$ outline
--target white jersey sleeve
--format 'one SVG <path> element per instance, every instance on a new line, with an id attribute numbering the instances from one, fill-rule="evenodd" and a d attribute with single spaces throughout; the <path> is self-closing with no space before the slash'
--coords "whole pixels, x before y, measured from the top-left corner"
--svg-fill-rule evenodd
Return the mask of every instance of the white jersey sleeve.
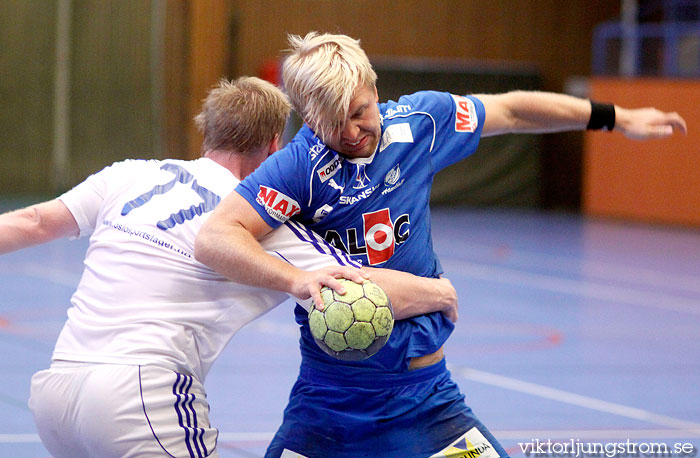
<path id="1" fill-rule="evenodd" d="M 303 270 L 313 270 L 336 265 L 350 266 L 360 268 L 360 264 L 352 260 L 347 253 L 339 250 L 308 228 L 300 223 L 290 220 L 270 233 L 261 243 L 264 249 L 269 253 L 278 257 Z M 307 310 L 311 307 L 312 299 L 302 300 L 292 296 L 295 301 Z"/>
<path id="2" fill-rule="evenodd" d="M 78 225 L 80 232 L 78 237 L 88 236 L 94 231 L 98 214 L 102 205 L 106 182 L 113 169 L 119 166 L 116 164 L 104 169 L 99 173 L 91 175 L 84 181 L 71 190 L 58 197 L 58 199 L 62 201 L 72 214 Z"/>

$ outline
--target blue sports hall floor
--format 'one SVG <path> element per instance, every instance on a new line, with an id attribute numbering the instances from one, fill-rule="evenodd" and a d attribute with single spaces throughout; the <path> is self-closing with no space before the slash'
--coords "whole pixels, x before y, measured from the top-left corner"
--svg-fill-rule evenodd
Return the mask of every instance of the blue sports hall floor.
<path id="1" fill-rule="evenodd" d="M 575 215 L 509 210 L 433 209 L 433 241 L 446 272 L 460 295 L 460 320 L 446 347 L 447 362 L 471 407 L 513 456 L 526 456 L 525 449 L 548 444 L 555 453 L 568 443 L 636 446 L 637 455 L 621 453 L 607 456 L 658 456 L 658 444 L 666 444 L 670 454 L 660 456 L 694 456 L 700 446 L 700 230 L 587 218 Z M 0 257 L 0 446 L 0 457 L 48 457 L 38 438 L 27 403 L 30 375 L 49 365 L 53 345 L 65 319 L 70 296 L 79 279 L 87 240 L 60 241 Z M 238 332 L 204 384 L 209 392 L 212 423 L 220 429 L 219 450 L 221 457 L 261 457 L 279 422 L 299 364 L 296 327 L 289 302 Z"/>

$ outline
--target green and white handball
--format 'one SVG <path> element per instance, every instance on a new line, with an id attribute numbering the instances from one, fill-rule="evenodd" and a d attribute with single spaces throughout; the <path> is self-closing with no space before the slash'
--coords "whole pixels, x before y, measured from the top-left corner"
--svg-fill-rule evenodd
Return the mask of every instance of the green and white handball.
<path id="1" fill-rule="evenodd" d="M 357 361 L 365 359 L 377 353 L 384 345 L 390 336 L 394 323 L 393 311 L 389 298 L 381 287 L 368 279 L 361 285 L 349 280 L 340 279 L 347 292 L 342 296 L 328 287 L 322 287 L 321 294 L 325 310 L 319 311 L 314 303 L 309 313 L 309 323 L 311 332 L 319 347 L 333 357 L 347 361 Z"/>

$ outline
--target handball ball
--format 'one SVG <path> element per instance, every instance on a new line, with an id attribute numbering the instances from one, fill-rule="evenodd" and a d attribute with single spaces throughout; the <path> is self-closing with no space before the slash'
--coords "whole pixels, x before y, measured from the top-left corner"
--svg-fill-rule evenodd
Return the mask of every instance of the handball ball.
<path id="1" fill-rule="evenodd" d="M 384 345 L 390 336 L 394 323 L 393 311 L 389 298 L 380 286 L 369 280 L 365 280 L 363 284 L 358 284 L 350 280 L 340 279 L 347 292 L 343 296 L 328 287 L 322 287 L 321 294 L 325 310 L 319 311 L 314 303 L 309 313 L 309 322 L 311 333 L 321 349 L 328 354 L 341 360 L 350 361 L 357 361 L 365 359 L 377 353 Z"/>

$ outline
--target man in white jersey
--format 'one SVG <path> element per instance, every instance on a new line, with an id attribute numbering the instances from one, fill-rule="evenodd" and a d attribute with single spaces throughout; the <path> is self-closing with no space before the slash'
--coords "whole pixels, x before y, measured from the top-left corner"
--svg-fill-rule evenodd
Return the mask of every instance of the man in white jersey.
<path id="1" fill-rule="evenodd" d="M 0 215 L 0 254 L 60 238 L 90 235 L 85 268 L 54 351 L 50 368 L 33 375 L 30 402 L 41 440 L 55 457 L 216 456 L 217 430 L 210 425 L 203 383 L 212 364 L 238 329 L 288 298 L 287 294 L 232 283 L 193 258 L 194 237 L 214 206 L 276 149 L 291 105 L 277 87 L 256 78 L 241 78 L 233 82 L 223 81 L 210 92 L 196 121 L 203 132 L 202 158 L 193 161 L 171 160 L 128 160 L 110 165 L 56 199 Z M 286 261 L 291 272 L 312 291 L 322 285 L 338 286 L 339 275 L 361 282 L 368 274 L 351 266 L 357 265 L 302 227 L 289 224 L 272 233 L 262 244 L 270 254 Z M 397 318 L 438 310 L 456 320 L 456 295 L 448 280 L 425 280 L 397 272 L 377 272 L 371 277 L 386 289 L 394 304 Z"/>

